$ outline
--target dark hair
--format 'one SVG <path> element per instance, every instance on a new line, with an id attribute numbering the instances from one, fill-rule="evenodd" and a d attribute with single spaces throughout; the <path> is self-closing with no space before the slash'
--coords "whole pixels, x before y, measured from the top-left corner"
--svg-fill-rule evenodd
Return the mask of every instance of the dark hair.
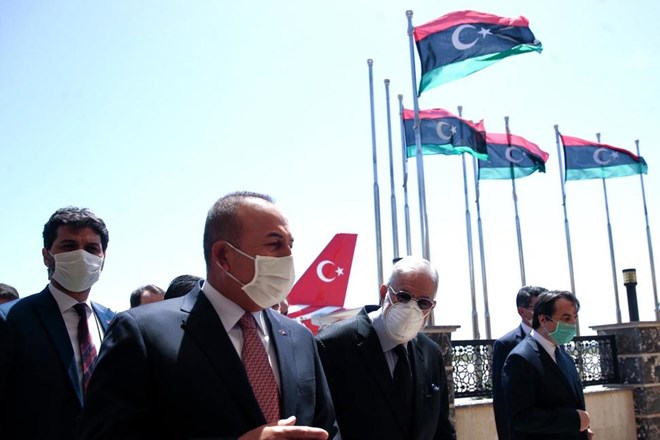
<path id="1" fill-rule="evenodd" d="M 95 215 L 92 211 L 86 208 L 81 208 L 70 206 L 56 210 L 44 226 L 43 234 L 44 248 L 50 250 L 57 237 L 58 228 L 63 225 L 70 226 L 77 230 L 87 227 L 92 228 L 101 237 L 102 249 L 104 253 L 107 248 L 109 237 L 107 228 L 103 220 Z"/>
<path id="2" fill-rule="evenodd" d="M 19 294 L 17 290 L 13 287 L 9 285 L 2 283 L 0 283 L 0 298 L 14 299 L 18 299 L 19 298 Z"/>
<path id="3" fill-rule="evenodd" d="M 537 297 L 542 293 L 549 291 L 546 288 L 537 286 L 523 286 L 518 292 L 516 298 L 516 303 L 517 307 L 529 308 L 531 301 L 531 299 Z"/>
<path id="4" fill-rule="evenodd" d="M 238 208 L 243 204 L 247 198 L 258 198 L 273 203 L 273 199 L 267 195 L 259 193 L 246 191 L 241 191 L 228 194 L 217 200 L 208 212 L 205 225 L 203 241 L 204 256 L 207 266 L 210 264 L 212 247 L 218 240 L 224 240 L 235 243 L 240 234 L 240 224 L 238 220 Z"/>
<path id="5" fill-rule="evenodd" d="M 561 298 L 565 299 L 574 304 L 576 308 L 576 312 L 580 310 L 580 305 L 579 301 L 574 294 L 568 291 L 563 291 L 557 290 L 555 291 L 547 291 L 539 295 L 538 301 L 535 306 L 532 325 L 533 329 L 538 329 L 540 326 L 539 316 L 544 315 L 551 317 L 554 313 L 556 309 L 555 305 L 557 300 Z"/>
<path id="6" fill-rule="evenodd" d="M 159 287 L 153 284 L 142 286 L 132 292 L 130 296 L 130 304 L 131 308 L 133 308 L 141 305 L 141 296 L 145 291 L 149 291 L 155 294 L 164 295 L 165 291 Z"/>
<path id="7" fill-rule="evenodd" d="M 191 275 L 179 275 L 171 281 L 165 293 L 165 300 L 178 297 L 183 296 L 193 289 L 203 278 L 197 276 Z"/>

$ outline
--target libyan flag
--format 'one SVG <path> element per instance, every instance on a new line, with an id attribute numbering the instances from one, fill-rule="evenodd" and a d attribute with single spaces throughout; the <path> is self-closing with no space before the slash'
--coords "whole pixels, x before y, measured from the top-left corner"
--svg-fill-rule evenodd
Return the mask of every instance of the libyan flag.
<path id="1" fill-rule="evenodd" d="M 478 179 L 511 179 L 524 177 L 530 175 L 536 171 L 545 172 L 545 164 L 548 160 L 549 154 L 541 149 L 535 144 L 519 136 L 508 134 L 503 134 L 487 133 L 486 138 L 487 142 L 488 160 L 478 160 Z"/>
<path id="2" fill-rule="evenodd" d="M 543 48 L 530 29 L 528 21 L 525 17 L 508 18 L 480 12 L 465 10 L 450 13 L 428 23 L 414 28 L 414 36 L 420 59 L 422 74 L 419 89 L 419 94 L 428 89 L 469 75 L 487 67 L 504 58 L 532 51 L 541 52 Z"/>
<path id="3" fill-rule="evenodd" d="M 459 155 L 466 152 L 479 159 L 487 159 L 486 136 L 483 121 L 476 123 L 461 118 L 443 109 L 419 110 L 422 155 L 440 154 L 445 155 Z M 407 157 L 414 157 L 416 153 L 416 146 L 414 128 L 414 110 L 403 109 L 403 116 Z"/>
<path id="4" fill-rule="evenodd" d="M 648 170 L 645 160 L 629 151 L 621 148 L 589 141 L 574 137 L 560 135 L 563 146 L 565 162 L 566 180 L 574 180 L 621 177 L 639 174 L 646 174 Z"/>

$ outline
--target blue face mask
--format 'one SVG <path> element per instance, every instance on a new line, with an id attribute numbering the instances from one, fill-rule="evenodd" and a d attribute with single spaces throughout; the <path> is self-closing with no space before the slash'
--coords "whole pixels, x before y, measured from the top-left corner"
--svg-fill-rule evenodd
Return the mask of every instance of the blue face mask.
<path id="1" fill-rule="evenodd" d="M 548 315 L 548 319 L 557 324 L 556 330 L 548 333 L 548 334 L 557 345 L 561 345 L 569 343 L 574 337 L 576 333 L 576 325 L 566 323 L 562 321 L 554 321 Z"/>

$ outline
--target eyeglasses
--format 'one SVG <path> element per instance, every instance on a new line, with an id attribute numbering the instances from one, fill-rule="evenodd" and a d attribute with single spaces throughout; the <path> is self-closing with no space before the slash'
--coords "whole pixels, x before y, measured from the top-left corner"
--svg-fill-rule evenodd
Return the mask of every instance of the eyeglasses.
<path id="1" fill-rule="evenodd" d="M 427 298 L 415 298 L 409 293 L 405 291 L 394 291 L 389 285 L 388 288 L 390 291 L 396 298 L 398 302 L 405 304 L 409 303 L 412 300 L 416 302 L 418 307 L 423 311 L 427 311 L 431 309 L 435 306 L 435 302 Z"/>

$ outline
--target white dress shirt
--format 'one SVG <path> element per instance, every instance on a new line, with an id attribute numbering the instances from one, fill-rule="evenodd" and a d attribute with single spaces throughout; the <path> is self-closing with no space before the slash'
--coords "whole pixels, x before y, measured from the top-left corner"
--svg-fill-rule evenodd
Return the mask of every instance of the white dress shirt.
<path id="1" fill-rule="evenodd" d="M 386 330 L 381 307 L 378 309 L 368 314 L 368 316 L 371 320 L 379 340 L 391 375 L 393 376 L 394 370 L 399 356 L 394 352 L 394 348 L 400 344 L 392 339 Z M 407 348 L 407 344 L 404 344 L 404 348 Z"/>
<path id="2" fill-rule="evenodd" d="M 532 330 L 531 334 L 534 339 L 544 348 L 556 364 L 555 349 L 558 346 L 545 338 L 540 334 L 533 330 Z"/>
<path id="3" fill-rule="evenodd" d="M 67 329 L 68 334 L 71 342 L 78 370 L 78 376 L 82 387 L 82 363 L 79 343 L 78 338 L 78 326 L 80 318 L 77 311 L 73 308 L 78 302 L 78 301 L 57 288 L 51 282 L 48 287 L 57 304 Z M 97 352 L 100 348 L 103 336 L 103 330 L 96 315 L 92 310 L 89 299 L 83 303 L 86 304 L 87 318 L 88 329 Z"/>
<path id="4" fill-rule="evenodd" d="M 242 358 L 243 332 L 238 323 L 240 319 L 246 312 L 246 311 L 216 290 L 208 281 L 204 281 L 202 291 L 208 299 L 221 320 L 222 324 L 230 339 L 239 357 Z M 279 369 L 274 344 L 272 344 L 270 338 L 263 314 L 261 311 L 252 313 L 256 322 L 259 336 L 266 350 L 277 384 L 281 392 Z"/>

